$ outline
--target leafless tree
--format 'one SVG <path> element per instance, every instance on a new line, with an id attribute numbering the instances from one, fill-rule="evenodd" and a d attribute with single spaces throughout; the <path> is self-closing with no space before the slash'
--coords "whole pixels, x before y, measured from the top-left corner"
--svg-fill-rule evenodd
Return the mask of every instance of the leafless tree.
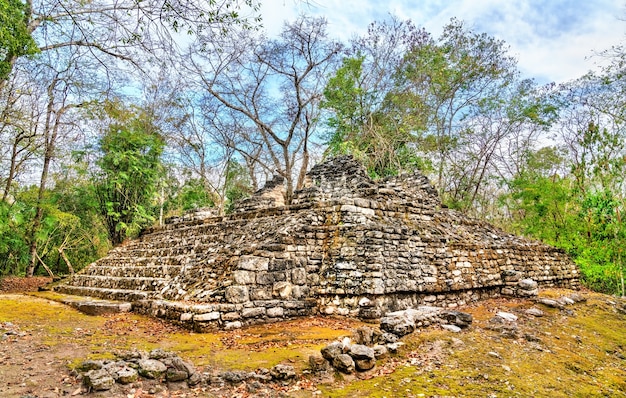
<path id="1" fill-rule="evenodd" d="M 319 105 L 326 79 L 334 67 L 341 45 L 327 38 L 325 19 L 302 17 L 296 21 L 285 25 L 279 38 L 272 40 L 243 31 L 211 41 L 213 47 L 209 48 L 201 44 L 193 48 L 189 55 L 189 67 L 205 94 L 204 103 L 210 103 L 216 100 L 222 107 L 215 117 L 213 135 L 222 143 L 231 148 L 254 170 L 262 170 L 267 174 L 277 173 L 285 178 L 288 202 L 293 191 L 303 185 L 305 173 L 308 167 L 314 130 L 319 120 Z"/>

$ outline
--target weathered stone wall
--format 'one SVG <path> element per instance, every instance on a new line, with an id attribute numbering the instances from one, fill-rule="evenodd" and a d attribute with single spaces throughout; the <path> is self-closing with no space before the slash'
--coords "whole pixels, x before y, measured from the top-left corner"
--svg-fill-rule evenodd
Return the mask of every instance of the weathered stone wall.
<path id="1" fill-rule="evenodd" d="M 291 206 L 284 206 L 277 183 L 238 205 L 231 216 L 183 217 L 162 227 L 149 229 L 138 239 L 115 249 L 106 257 L 91 265 L 60 289 L 64 292 L 135 301 L 134 310 L 174 320 L 201 330 L 213 326 L 232 328 L 251 323 L 266 322 L 318 313 L 378 318 L 387 312 L 429 304 L 451 307 L 502 294 L 517 295 L 519 280 L 530 278 L 542 285 L 578 287 L 578 270 L 563 252 L 540 243 L 504 233 L 486 223 L 466 218 L 461 214 L 442 207 L 436 192 L 424 176 L 414 175 L 386 179 L 377 183 L 368 178 L 362 167 L 347 156 L 316 166 L 308 175 L 306 188 L 295 192 Z"/>

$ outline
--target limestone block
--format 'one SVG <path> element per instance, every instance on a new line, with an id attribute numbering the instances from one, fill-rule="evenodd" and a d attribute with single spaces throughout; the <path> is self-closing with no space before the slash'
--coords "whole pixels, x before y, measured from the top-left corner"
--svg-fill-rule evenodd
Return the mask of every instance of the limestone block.
<path id="1" fill-rule="evenodd" d="M 267 316 L 271 318 L 283 317 L 284 313 L 284 308 L 280 307 L 273 307 L 267 309 Z"/>
<path id="2" fill-rule="evenodd" d="M 344 348 L 343 344 L 337 341 L 336 341 L 334 342 L 333 342 L 321 349 L 321 353 L 323 357 L 324 358 L 332 362 L 338 355 L 343 354 L 343 350 Z"/>
<path id="3" fill-rule="evenodd" d="M 502 294 L 504 295 L 511 296 L 515 295 L 515 290 L 509 287 L 503 287 L 501 291 Z"/>
<path id="4" fill-rule="evenodd" d="M 388 350 L 385 346 L 377 344 L 373 346 L 374 354 L 376 359 L 383 359 L 388 356 Z"/>
<path id="5" fill-rule="evenodd" d="M 337 308 L 335 305 L 328 305 L 321 308 L 321 312 L 326 315 L 332 315 L 336 312 Z"/>
<path id="6" fill-rule="evenodd" d="M 355 264 L 352 262 L 338 262 L 335 264 L 335 268 L 338 270 L 356 270 L 357 268 L 356 264 Z"/>
<path id="7" fill-rule="evenodd" d="M 521 278 L 521 273 L 517 271 L 513 270 L 505 270 L 502 274 L 502 276 L 506 282 L 518 282 Z"/>
<path id="8" fill-rule="evenodd" d="M 308 295 L 310 290 L 307 286 L 303 286 L 295 285 L 296 286 L 292 286 L 292 297 L 296 299 L 300 299 L 307 296 Z"/>
<path id="9" fill-rule="evenodd" d="M 311 370 L 315 373 L 324 372 L 328 370 L 329 370 L 330 366 L 329 362 L 323 357 L 319 355 L 311 355 L 309 358 L 309 366 Z"/>
<path id="10" fill-rule="evenodd" d="M 270 285 L 274 283 L 275 282 L 274 273 L 266 272 L 259 272 L 256 276 L 256 283 L 260 285 Z"/>
<path id="11" fill-rule="evenodd" d="M 400 280 L 399 280 L 397 285 L 396 288 L 397 291 L 416 291 L 417 289 L 417 281 L 412 279 L 402 279 Z"/>
<path id="12" fill-rule="evenodd" d="M 360 371 L 366 371 L 371 369 L 375 367 L 376 361 L 375 359 L 355 359 L 354 362 L 355 364 L 355 368 Z"/>
<path id="13" fill-rule="evenodd" d="M 358 305 L 361 307 L 370 307 L 375 306 L 375 303 L 373 301 L 366 297 L 363 297 L 358 301 Z"/>
<path id="14" fill-rule="evenodd" d="M 238 270 L 233 272 L 233 279 L 236 284 L 243 285 L 247 285 L 254 284 L 256 281 L 256 276 L 257 278 L 256 272 L 242 270 Z"/>
<path id="15" fill-rule="evenodd" d="M 242 303 L 249 301 L 249 295 L 247 286 L 243 286 L 233 285 L 235 286 L 230 286 L 226 288 L 225 295 L 226 300 L 231 303 L 237 304 Z"/>
<path id="16" fill-rule="evenodd" d="M 403 336 L 412 333 L 415 329 L 416 326 L 414 321 L 411 317 L 404 314 L 397 314 L 399 315 L 388 316 L 381 318 L 380 323 L 380 329 L 392 333 L 398 336 Z"/>
<path id="17" fill-rule="evenodd" d="M 528 316 L 529 315 L 536 317 L 542 317 L 545 315 L 544 311 L 541 310 L 535 307 L 533 307 L 531 308 L 526 310 L 525 312 Z"/>
<path id="18" fill-rule="evenodd" d="M 459 333 L 461 330 L 461 328 L 455 325 L 445 324 L 444 324 L 440 326 L 445 330 L 447 330 L 454 333 Z"/>
<path id="19" fill-rule="evenodd" d="M 287 298 L 291 297 L 293 288 L 291 283 L 282 281 L 284 282 L 280 282 L 274 283 L 272 290 L 272 295 L 275 297 L 279 297 L 283 299 L 287 299 Z"/>
<path id="20" fill-rule="evenodd" d="M 530 290 L 524 290 L 520 288 L 520 289 L 517 290 L 517 295 L 521 297 L 531 297 L 538 296 L 539 292 L 539 290 L 538 289 Z"/>
<path id="21" fill-rule="evenodd" d="M 242 327 L 243 325 L 241 321 L 234 321 L 232 322 L 228 322 L 224 325 L 224 329 L 227 330 L 237 329 Z"/>
<path id="22" fill-rule="evenodd" d="M 83 383 L 94 390 L 98 391 L 102 391 L 111 389 L 114 385 L 115 381 L 111 375 L 107 371 L 103 369 L 99 369 L 97 370 L 91 370 L 83 376 Z"/>
<path id="23" fill-rule="evenodd" d="M 348 354 L 355 360 L 360 359 L 375 359 L 375 353 L 373 349 L 365 345 L 359 344 L 355 344 L 350 346 Z"/>
<path id="24" fill-rule="evenodd" d="M 263 307 L 257 307 L 255 308 L 247 308 L 243 310 L 241 314 L 243 318 L 250 318 L 264 316 L 267 310 Z"/>
<path id="25" fill-rule="evenodd" d="M 219 320 L 221 317 L 221 313 L 216 311 L 214 312 L 207 313 L 201 314 L 196 314 L 193 318 L 193 320 L 198 322 Z"/>
<path id="26" fill-rule="evenodd" d="M 138 362 L 139 369 L 138 372 L 141 376 L 152 379 L 157 379 L 164 375 L 167 369 L 166 365 L 159 361 L 154 359 L 143 359 Z"/>
<path id="27" fill-rule="evenodd" d="M 531 279 L 523 279 L 518 282 L 519 289 L 530 291 L 537 289 L 539 287 L 538 286 L 537 282 Z"/>
<path id="28" fill-rule="evenodd" d="M 241 270 L 258 271 L 267 271 L 269 268 L 269 258 L 263 257 L 245 255 L 240 257 L 238 264 L 238 268 Z"/>
<path id="29" fill-rule="evenodd" d="M 374 336 L 375 334 L 374 329 L 364 326 L 356 329 L 353 334 L 354 340 L 355 343 L 367 346 L 374 344 Z"/>
<path id="30" fill-rule="evenodd" d="M 290 365 L 278 364 L 271 369 L 270 372 L 271 377 L 275 380 L 288 380 L 292 379 L 296 377 L 296 373 L 294 367 Z"/>
<path id="31" fill-rule="evenodd" d="M 291 271 L 291 282 L 296 285 L 302 285 L 306 284 L 307 280 L 307 274 L 306 269 L 302 268 L 296 268 Z"/>
<path id="32" fill-rule="evenodd" d="M 372 206 L 370 206 L 370 201 L 366 199 L 356 198 L 354 200 L 355 207 L 356 206 L 364 208 L 368 208 Z"/>
<path id="33" fill-rule="evenodd" d="M 226 313 L 222 313 L 221 318 L 224 321 L 232 321 L 237 320 L 241 318 L 241 316 L 239 312 L 228 312 Z"/>
<path id="34" fill-rule="evenodd" d="M 503 319 L 506 321 L 513 322 L 517 321 L 518 317 L 514 314 L 506 312 L 501 311 L 497 313 L 496 312 L 496 317 L 498 317 Z"/>
<path id="35" fill-rule="evenodd" d="M 114 377 L 118 383 L 123 384 L 128 384 L 132 383 L 136 381 L 138 377 L 138 371 L 128 366 L 124 366 L 117 370 Z"/>
<path id="36" fill-rule="evenodd" d="M 333 366 L 339 371 L 346 374 L 353 373 L 355 369 L 355 364 L 353 359 L 347 354 L 341 354 L 334 358 L 332 362 Z"/>
<path id="37" fill-rule="evenodd" d="M 348 308 L 343 307 L 339 307 L 338 309 L 337 307 L 337 314 L 344 316 L 346 316 L 350 314 L 350 309 Z"/>
<path id="38" fill-rule="evenodd" d="M 166 380 L 169 382 L 178 382 L 186 380 L 189 376 L 187 372 L 179 370 L 172 368 L 168 368 L 166 372 Z"/>
<path id="39" fill-rule="evenodd" d="M 272 293 L 270 289 L 268 288 L 253 288 L 249 289 L 249 296 L 251 300 L 259 300 L 263 301 L 272 299 Z"/>
<path id="40" fill-rule="evenodd" d="M 440 314 L 441 319 L 445 320 L 448 323 L 455 326 L 463 328 L 469 327 L 473 323 L 473 318 L 471 314 L 463 312 L 457 311 L 445 311 Z"/>

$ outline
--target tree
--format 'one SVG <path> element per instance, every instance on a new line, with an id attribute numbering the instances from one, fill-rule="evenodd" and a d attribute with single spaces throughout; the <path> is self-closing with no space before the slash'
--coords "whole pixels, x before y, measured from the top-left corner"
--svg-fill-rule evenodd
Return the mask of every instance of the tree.
<path id="1" fill-rule="evenodd" d="M 25 269 L 26 265 L 29 261 L 29 247 L 25 235 L 27 224 L 26 214 L 28 210 L 27 206 L 21 201 L 15 201 L 11 204 L 3 200 L 0 204 L 0 274 L 9 274 L 16 275 L 22 273 Z"/>
<path id="2" fill-rule="evenodd" d="M 564 165 L 566 161 L 566 153 L 559 148 L 547 146 L 536 150 L 526 150 L 524 164 L 517 174 L 507 181 L 508 191 L 500 199 L 506 207 L 509 219 L 508 228 L 517 233 L 539 239 L 547 243 L 567 249 L 571 254 L 576 246 L 576 239 L 571 239 L 577 235 L 578 227 L 578 207 L 574 205 L 575 199 L 573 191 L 574 183 L 570 175 L 563 175 Z"/>
<path id="3" fill-rule="evenodd" d="M 524 153 L 533 149 L 536 141 L 545 134 L 556 118 L 556 108 L 542 96 L 542 93 L 531 80 L 520 80 L 507 85 L 500 90 L 496 97 L 484 98 L 478 106 L 477 112 L 474 116 L 463 121 L 463 130 L 458 132 L 456 149 L 448 164 L 447 173 L 452 177 L 448 179 L 446 197 L 448 206 L 485 218 L 494 217 L 497 212 L 493 207 L 495 185 L 516 175 L 510 169 L 515 167 L 520 150 Z"/>
<path id="4" fill-rule="evenodd" d="M 165 55 L 174 47 L 173 34 L 181 31 L 193 35 L 212 30 L 224 33 L 234 26 L 252 27 L 261 20 L 257 14 L 260 4 L 255 0 L 221 0 L 208 2 L 194 1 L 169 1 L 149 0 L 143 1 L 125 0 L 112 3 L 106 0 L 97 0 L 86 3 L 81 1 L 37 0 L 23 2 L 19 0 L 1 0 L 0 8 L 0 83 L 10 73 L 15 62 L 24 55 L 62 48 L 83 48 L 105 68 L 111 66 L 111 59 L 118 59 L 142 67 L 136 55 L 137 50 L 145 50 L 156 58 Z"/>
<path id="5" fill-rule="evenodd" d="M 235 161 L 231 160 L 228 164 L 226 171 L 225 185 L 226 211 L 231 212 L 236 201 L 243 199 L 251 195 L 253 191 L 251 187 L 250 177 L 245 167 L 244 167 Z"/>
<path id="6" fill-rule="evenodd" d="M 199 79 L 200 87 L 207 92 L 206 101 L 217 101 L 222 109 L 218 116 L 230 130 L 215 133 L 246 162 L 268 174 L 277 173 L 285 178 L 288 202 L 294 190 L 302 186 L 308 165 L 314 130 L 319 118 L 319 105 L 325 78 L 333 66 L 341 45 L 328 39 L 325 20 L 303 17 L 293 23 L 285 25 L 279 39 L 262 41 L 245 31 L 213 42 L 220 50 L 215 52 L 203 52 L 201 47 L 196 47 L 190 55 L 194 74 Z"/>
<path id="7" fill-rule="evenodd" d="M 3 82 L 9 75 L 17 58 L 26 55 L 31 55 L 38 52 L 38 48 L 32 36 L 28 24 L 32 5 L 30 2 L 24 3 L 20 0 L 0 0 L 0 89 L 2 88 Z"/>
<path id="8" fill-rule="evenodd" d="M 508 146 L 513 142 L 528 144 L 549 127 L 555 116 L 554 106 L 541 95 L 541 91 L 532 80 L 520 80 L 515 59 L 508 54 L 505 44 L 487 35 L 468 30 L 463 23 L 454 19 L 446 26 L 440 38 L 436 39 L 422 29 L 417 29 L 411 22 L 400 22 L 393 18 L 389 22 L 373 24 L 365 36 L 354 41 L 349 55 L 325 87 L 323 107 L 331 112 L 326 122 L 331 129 L 328 150 L 330 154 L 349 152 L 364 162 L 373 177 L 395 174 L 419 168 L 429 174 L 434 167 L 433 179 L 447 205 L 458 209 L 486 216 L 495 213 L 493 200 L 496 182 L 506 176 L 502 171 L 514 149 Z"/>
<path id="9" fill-rule="evenodd" d="M 461 134 L 473 133 L 467 124 L 484 114 L 485 107 L 493 107 L 502 101 L 503 91 L 516 82 L 518 73 L 515 59 L 507 54 L 504 43 L 484 34 L 475 33 L 467 29 L 460 21 L 453 19 L 445 28 L 439 40 L 416 47 L 406 54 L 398 74 L 398 88 L 395 103 L 404 113 L 414 116 L 419 123 L 407 126 L 416 134 L 419 144 L 420 150 L 430 155 L 435 169 L 435 184 L 444 198 L 452 188 L 451 183 L 459 177 L 450 171 L 450 165 L 464 141 Z"/>
<path id="10" fill-rule="evenodd" d="M 625 207 L 626 143 L 623 64 L 618 58 L 600 71 L 587 74 L 578 79 L 556 87 L 545 94 L 558 109 L 558 119 L 552 126 L 559 147 L 527 152 L 525 167 L 519 170 L 509 182 L 510 193 L 508 205 L 512 212 L 514 222 L 512 226 L 521 232 L 565 249 L 580 267 L 583 283 L 596 290 L 624 295 L 624 248 L 626 233 L 623 217 Z"/>
<path id="11" fill-rule="evenodd" d="M 49 178 L 51 165 L 57 155 L 58 146 L 61 136 L 72 132 L 74 111 L 85 104 L 81 102 L 74 102 L 77 98 L 72 95 L 72 90 L 78 88 L 73 78 L 75 73 L 80 73 L 80 63 L 70 57 L 65 68 L 58 70 L 50 65 L 43 65 L 39 71 L 39 75 L 42 81 L 48 83 L 42 98 L 46 101 L 45 108 L 40 114 L 41 119 L 35 127 L 41 129 L 41 138 L 42 161 L 39 181 L 35 215 L 32 224 L 32 228 L 29 234 L 31 263 L 27 269 L 27 276 L 33 276 L 39 263 L 40 257 L 37 252 L 39 242 L 38 235 L 44 215 L 44 208 L 43 204 Z"/>
<path id="12" fill-rule="evenodd" d="M 0 180 L 2 184 L 2 202 L 8 201 L 13 190 L 15 181 L 28 166 L 32 159 L 36 157 L 41 141 L 36 127 L 40 112 L 35 96 L 29 94 L 28 89 L 19 91 L 16 87 L 21 85 L 23 89 L 28 86 L 13 76 L 5 82 L 4 90 L 0 89 L 0 144 Z"/>
<path id="13" fill-rule="evenodd" d="M 125 109 L 116 103 L 110 103 L 107 112 L 112 119 L 107 129 L 99 142 L 100 157 L 96 162 L 100 169 L 94 180 L 100 212 L 104 219 L 109 237 L 113 245 L 119 244 L 127 237 L 136 235 L 142 227 L 154 221 L 153 208 L 157 184 L 162 172 L 160 159 L 164 144 L 159 132 L 154 130 L 151 120 L 146 118 L 140 109 Z"/>
<path id="14" fill-rule="evenodd" d="M 407 117 L 398 113 L 393 101 L 398 95 L 395 91 L 396 86 L 395 77 L 406 54 L 412 49 L 431 41 L 430 35 L 422 29 L 417 29 L 410 21 L 402 22 L 393 17 L 389 20 L 370 24 L 366 35 L 353 40 L 348 52 L 336 74 L 330 78 L 324 90 L 323 107 L 331 113 L 326 120 L 329 128 L 327 156 L 342 153 L 350 153 L 363 162 L 373 177 L 389 175 L 425 166 L 410 147 L 414 140 L 410 130 L 406 128 Z"/>
<path id="15" fill-rule="evenodd" d="M 209 31 L 224 33 L 234 25 L 250 28 L 259 21 L 254 15 L 258 10 L 258 3 L 253 0 L 221 0 L 216 2 L 140 1 L 128 0 L 112 3 L 106 0 L 85 2 L 79 1 L 37 0 L 33 1 L 5 0 L 0 3 L 0 117 L 0 155 L 3 201 L 12 202 L 20 191 L 19 183 L 24 179 L 31 179 L 38 173 L 39 179 L 33 218 L 22 226 L 29 229 L 23 235 L 29 247 L 30 263 L 25 273 L 30 276 L 36 272 L 46 247 L 51 241 L 45 240 L 47 199 L 52 172 L 58 169 L 69 157 L 69 146 L 77 142 L 75 117 L 78 109 L 93 101 L 100 101 L 113 93 L 117 88 L 137 85 L 129 82 L 135 72 L 144 73 L 167 61 L 166 54 L 175 58 L 176 46 L 172 37 L 180 32 L 194 35 Z M 125 80 L 124 86 L 118 84 Z"/>
<path id="16" fill-rule="evenodd" d="M 571 162 L 571 172 L 576 182 L 576 196 L 581 208 L 580 221 L 587 227 L 581 233 L 585 237 L 577 260 L 582 266 L 583 274 L 594 287 L 607 291 L 626 293 L 624 278 L 625 269 L 623 248 L 626 227 L 622 221 L 626 205 L 626 103 L 624 97 L 626 92 L 623 45 L 603 53 L 611 57 L 607 66 L 596 72 L 591 72 L 558 88 L 557 97 L 562 106 L 561 119 L 557 130 L 568 151 Z"/>

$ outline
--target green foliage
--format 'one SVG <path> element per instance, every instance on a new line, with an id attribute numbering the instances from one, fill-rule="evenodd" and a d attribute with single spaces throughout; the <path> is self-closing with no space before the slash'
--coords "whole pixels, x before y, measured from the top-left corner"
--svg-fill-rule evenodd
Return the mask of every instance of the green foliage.
<path id="1" fill-rule="evenodd" d="M 6 202 L 0 202 L 0 275 L 5 274 L 18 275 L 24 272 L 29 259 L 29 247 L 25 237 L 25 233 L 27 225 L 26 213 L 29 209 L 24 203 L 16 202 L 10 204 Z"/>
<path id="2" fill-rule="evenodd" d="M 225 197 L 226 201 L 225 208 L 226 213 L 230 213 L 233 209 L 233 206 L 235 202 L 250 196 L 253 191 L 250 176 L 246 168 L 235 160 L 229 160 L 226 170 L 225 185 Z"/>
<path id="3" fill-rule="evenodd" d="M 6 79 L 11 72 L 12 64 L 12 60 L 21 56 L 34 54 L 38 52 L 38 48 L 34 40 L 28 31 L 27 24 L 29 10 L 27 4 L 19 0 L 0 0 L 0 80 Z"/>
<path id="4" fill-rule="evenodd" d="M 605 191 L 589 193 L 582 198 L 582 204 L 578 219 L 584 230 L 584 244 L 576 259 L 581 268 L 584 280 L 588 286 L 598 291 L 611 293 L 620 292 L 622 288 L 621 284 L 624 268 L 624 246 L 626 242 L 626 227 L 620 217 L 620 203 L 611 191 Z"/>
<path id="5" fill-rule="evenodd" d="M 108 242 L 106 232 L 96 212 L 96 202 L 90 185 L 86 179 L 72 180 L 57 180 L 54 188 L 45 192 L 41 206 L 43 213 L 40 226 L 34 236 L 38 244 L 38 254 L 42 260 L 56 274 L 67 274 L 69 269 L 59 250 L 63 251 L 75 271 L 79 269 L 105 254 L 108 249 Z M 29 244 L 29 232 L 32 228 L 37 198 L 37 188 L 31 187 L 17 192 L 12 202 L 0 202 L 0 274 L 23 275 L 30 260 Z"/>
<path id="6" fill-rule="evenodd" d="M 595 290 L 607 293 L 622 293 L 624 247 L 626 243 L 626 228 L 620 215 L 623 211 L 623 204 L 611 190 L 598 191 L 594 190 L 581 192 L 575 175 L 559 176 L 554 170 L 561 168 L 566 159 L 554 147 L 547 147 L 535 152 L 529 152 L 524 170 L 509 182 L 509 193 L 503 198 L 510 212 L 512 221 L 509 227 L 516 232 L 533 237 L 566 250 L 580 267 L 583 281 L 587 286 Z"/>
<path id="7" fill-rule="evenodd" d="M 333 129 L 329 136 L 327 153 L 333 156 L 341 154 L 350 153 L 353 149 L 344 145 L 346 141 L 352 142 L 357 134 L 363 129 L 366 123 L 366 111 L 363 107 L 367 93 L 359 84 L 362 77 L 364 56 L 352 58 L 344 58 L 341 66 L 329 80 L 323 92 L 324 98 L 321 106 L 332 111 L 333 115 L 327 121 L 329 127 Z"/>
<path id="8" fill-rule="evenodd" d="M 329 79 L 324 91 L 324 99 L 322 107 L 332 112 L 327 121 L 328 126 L 332 129 L 328 139 L 328 147 L 326 151 L 326 155 L 334 156 L 342 154 L 350 154 L 365 164 L 371 177 L 378 178 L 397 174 L 402 171 L 414 169 L 424 165 L 422 159 L 411 149 L 410 142 L 414 139 L 407 131 L 395 123 L 393 110 L 385 108 L 388 101 L 378 111 L 367 108 L 376 93 L 367 93 L 362 81 L 364 56 L 358 56 L 353 58 L 345 58 L 341 66 L 333 77 Z"/>
<path id="9" fill-rule="evenodd" d="M 55 257 L 48 260 L 52 264 L 60 264 L 57 268 L 62 272 L 66 272 L 67 265 L 62 259 L 58 258 L 60 254 L 58 250 L 62 249 L 73 267 L 77 271 L 106 254 L 110 247 L 107 231 L 99 212 L 99 202 L 95 192 L 95 187 L 89 179 L 87 173 L 87 165 L 78 161 L 71 167 L 72 171 L 66 171 L 55 179 L 55 183 L 50 195 L 57 209 L 58 219 L 57 229 L 52 237 L 49 255 Z"/>
<path id="10" fill-rule="evenodd" d="M 212 191 L 208 189 L 201 179 L 187 179 L 181 187 L 177 189 L 177 193 L 174 199 L 175 205 L 174 207 L 183 211 L 209 207 L 215 207 L 216 204 L 215 195 Z"/>
<path id="11" fill-rule="evenodd" d="M 94 181 L 101 214 L 104 218 L 110 240 L 115 245 L 120 243 L 127 237 L 135 236 L 144 227 L 154 221 L 153 202 L 158 181 L 162 174 L 161 157 L 164 146 L 163 140 L 151 123 L 150 119 L 140 110 L 125 110 L 115 103 L 111 103 L 107 111 L 112 120 L 100 140 L 99 145 L 100 157 L 97 162 L 100 170 Z"/>

